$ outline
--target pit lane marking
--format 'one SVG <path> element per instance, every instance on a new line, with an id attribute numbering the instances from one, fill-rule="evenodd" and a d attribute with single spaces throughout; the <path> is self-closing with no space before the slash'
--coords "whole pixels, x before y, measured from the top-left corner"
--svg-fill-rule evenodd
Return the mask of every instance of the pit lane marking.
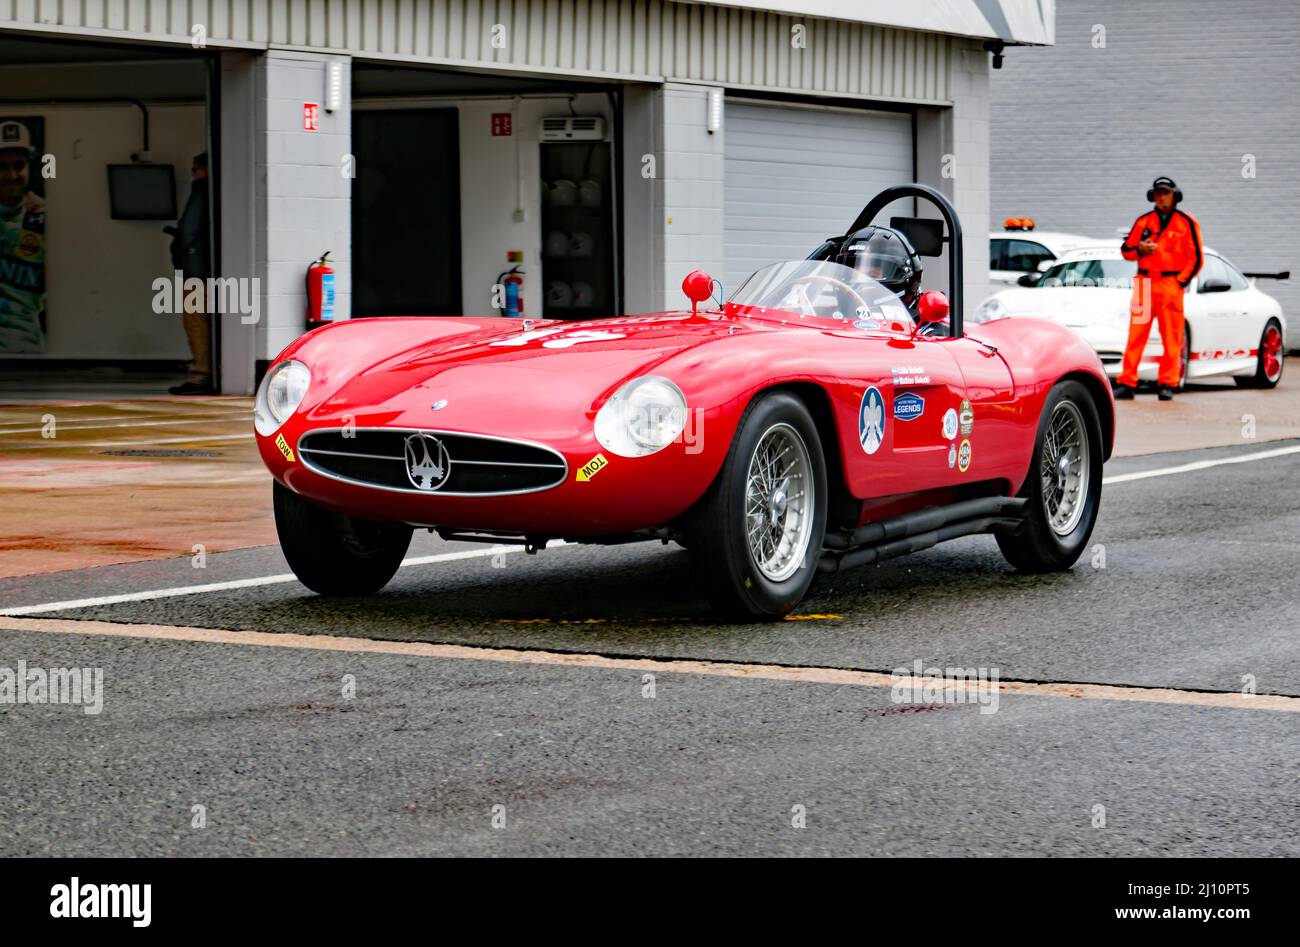
<path id="1" fill-rule="evenodd" d="M 121 594 L 0 609 L 0 616 L 19 616 L 134 602 L 297 582 L 297 577 L 290 572 L 268 576 Z M 406 558 L 399 568 L 476 558 L 525 552 L 525 546 L 494 546 L 484 549 Z M 555 540 L 548 545 L 547 550 L 573 544 Z"/>
<path id="2" fill-rule="evenodd" d="M 1300 453 L 1300 445 L 1257 452 L 1251 454 L 1200 461 L 1169 467 L 1111 476 L 1103 479 L 1103 485 L 1109 485 L 1149 478 L 1192 472 L 1228 464 L 1237 464 L 1269 459 Z"/>
<path id="3" fill-rule="evenodd" d="M 251 433 L 219 435 L 199 435 L 184 437 L 163 438 L 151 440 L 117 440 L 84 442 L 73 440 L 61 440 L 57 438 L 39 441 L 23 441 L 6 446 L 12 450 L 25 450 L 56 448 L 74 449 L 83 448 L 111 448 L 118 447 L 129 448 L 170 444 L 201 443 L 216 441 L 251 440 L 255 436 Z"/>
<path id="4" fill-rule="evenodd" d="M 297 580 L 291 573 L 271 576 L 157 590 L 0 609 L 0 616 L 16 616 L 157 599 L 285 583 Z M 1263 460 L 1300 453 L 1300 446 L 1268 450 L 1246 455 L 1201 461 L 1170 467 L 1113 476 L 1103 480 L 1104 485 L 1197 471 L 1217 466 Z M 476 551 L 435 555 L 403 560 L 402 567 L 524 551 L 522 546 L 505 546 Z M 192 441 L 185 437 L 147 442 L 123 442 L 132 446 Z M 220 436 L 201 440 L 218 440 L 253 437 L 249 434 Z M 119 446 L 119 442 L 101 442 L 101 445 Z M 557 541 L 549 549 L 568 544 Z"/>
<path id="5" fill-rule="evenodd" d="M 105 430 L 154 426 L 172 426 L 208 423 L 216 424 L 242 422 L 252 422 L 253 414 L 233 414 L 226 416 L 214 416 L 197 418 L 148 420 L 140 421 L 126 421 L 108 424 L 94 424 L 56 423 L 55 432 L 79 430 Z M 47 430 L 45 426 L 21 428 L 0 428 L 0 436 L 29 433 L 41 433 Z"/>
<path id="6" fill-rule="evenodd" d="M 896 684 L 943 687 L 943 678 L 896 677 L 889 673 L 829 667 L 757 664 L 689 659 L 623 658 L 595 654 L 372 639 L 353 637 L 215 629 L 177 626 L 120 624 L 94 620 L 0 618 L 0 631 L 10 631 L 281 648 L 335 652 L 377 654 L 504 663 L 649 672 L 693 674 L 699 676 L 892 689 Z M 995 685 L 1001 694 L 1207 707 L 1226 709 L 1300 713 L 1300 697 L 1095 684 L 998 680 Z"/>

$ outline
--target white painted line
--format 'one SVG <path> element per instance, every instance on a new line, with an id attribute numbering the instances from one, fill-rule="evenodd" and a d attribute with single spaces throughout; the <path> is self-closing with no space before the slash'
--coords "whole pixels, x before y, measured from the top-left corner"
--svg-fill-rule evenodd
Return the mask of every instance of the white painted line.
<path id="1" fill-rule="evenodd" d="M 82 424 L 104 421 L 119 421 L 126 417 L 133 416 L 140 419 L 151 420 L 160 418 L 164 419 L 174 417 L 219 417 L 223 415 L 202 416 L 193 414 L 177 415 L 150 413 L 148 407 L 142 411 L 131 415 L 131 410 L 124 410 L 118 414 L 110 416 L 70 417 L 67 421 Z M 34 422 L 31 417 L 23 417 L 0 420 L 0 429 L 21 425 L 29 425 Z M 52 409 L 47 409 L 42 413 L 52 413 Z M 0 405 L 0 409 L 11 407 Z"/>
<path id="2" fill-rule="evenodd" d="M 159 625 L 135 625 L 98 621 L 20 619 L 0 620 L 0 630 L 295 649 L 329 652 L 360 653 L 626 671 L 673 673 L 725 678 L 889 689 L 901 684 L 914 691 L 930 686 L 941 690 L 952 684 L 941 679 L 842 668 L 663 658 L 621 658 L 597 654 L 371 639 L 356 637 L 216 629 Z M 1082 683 L 1013 681 L 1003 680 L 995 683 L 999 694 L 1208 707 L 1226 709 L 1300 713 L 1300 696 L 1219 692 Z M 928 705 L 899 703 L 899 707 Z"/>
<path id="3" fill-rule="evenodd" d="M 296 582 L 298 577 L 290 573 L 245 579 L 80 599 L 0 609 L 0 616 L 15 616 L 39 614 L 49 612 L 135 602 Z M 407 558 L 402 563 L 400 568 L 523 552 L 525 547 L 517 545 L 501 545 L 482 549 Z M 547 548 L 551 549 L 572 544 L 554 540 Z"/>
<path id="4" fill-rule="evenodd" d="M 178 420 L 167 419 L 140 421 L 129 421 L 110 424 L 87 424 L 81 425 L 70 423 L 59 424 L 56 420 L 55 429 L 56 433 L 65 431 L 82 430 L 104 430 L 153 426 L 171 426 L 209 423 L 218 424 L 240 422 L 252 422 L 254 416 L 250 414 L 235 414 L 217 417 L 207 417 Z M 14 429 L 0 429 L 0 436 L 13 434 L 34 433 L 42 433 L 47 429 L 43 426 Z"/>
<path id="5" fill-rule="evenodd" d="M 1300 445 L 1263 451 L 1251 454 L 1200 461 L 1166 468 L 1162 468 L 1112 476 L 1103 479 L 1103 484 L 1107 485 L 1163 476 L 1192 472 L 1223 465 L 1244 463 L 1263 460 L 1300 453 Z"/>
<path id="6" fill-rule="evenodd" d="M 182 596 L 285 583 L 297 581 L 293 574 L 280 574 L 271 576 L 157 590 L 0 609 L 0 616 L 17 616 Z M 1242 456 L 1216 459 L 1106 478 L 1103 482 L 1109 484 L 1196 471 L 1226 464 L 1251 462 L 1300 453 L 1300 445 L 1265 451 Z M 402 567 L 521 552 L 523 546 L 498 546 L 487 549 L 411 558 L 403 561 Z M 111 446 L 189 442 L 189 439 L 178 438 L 144 442 L 101 442 Z M 231 435 L 202 439 L 212 440 L 253 437 L 249 435 Z M 571 545 L 557 540 L 549 548 Z"/>
<path id="7" fill-rule="evenodd" d="M 57 448 L 135 448 L 169 444 L 200 443 L 215 441 L 245 440 L 254 438 L 253 432 L 240 434 L 178 437 L 149 440 L 101 441 L 86 442 L 72 441 L 62 441 L 54 439 L 6 445 L 10 450 L 27 450 Z"/>

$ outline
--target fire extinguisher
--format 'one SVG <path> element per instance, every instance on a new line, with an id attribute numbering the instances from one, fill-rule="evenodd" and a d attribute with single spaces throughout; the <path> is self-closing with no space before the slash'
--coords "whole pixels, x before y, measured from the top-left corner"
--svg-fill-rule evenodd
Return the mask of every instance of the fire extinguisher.
<path id="1" fill-rule="evenodd" d="M 330 251 L 326 251 L 320 258 L 309 264 L 306 274 L 307 314 L 306 318 L 307 328 L 312 329 L 333 321 L 335 304 L 335 271 L 329 264 L 328 258 Z"/>
<path id="2" fill-rule="evenodd" d="M 518 265 L 498 275 L 497 283 L 504 287 L 504 316 L 514 318 L 522 317 L 524 310 L 522 291 L 523 283 L 523 271 Z"/>

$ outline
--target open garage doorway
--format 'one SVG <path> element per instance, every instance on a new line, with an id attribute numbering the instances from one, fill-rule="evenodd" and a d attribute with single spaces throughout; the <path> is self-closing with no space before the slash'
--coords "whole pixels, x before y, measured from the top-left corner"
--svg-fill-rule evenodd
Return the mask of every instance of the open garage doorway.
<path id="1" fill-rule="evenodd" d="M 352 207 L 353 263 L 353 316 L 396 315 L 461 315 L 460 185 L 457 110 L 453 108 L 416 109 L 359 111 L 352 120 L 353 149 L 359 171 L 353 182 Z"/>
<path id="2" fill-rule="evenodd" d="M 0 199 L 5 237 L 0 243 L 0 400 L 78 399 L 159 395 L 183 380 L 193 352 L 181 314 L 159 307 L 159 279 L 173 279 L 172 238 L 162 228 L 176 226 L 191 193 L 196 156 L 206 155 L 214 191 L 220 176 L 210 119 L 212 112 L 211 56 L 207 52 L 156 45 L 113 46 L 79 41 L 55 41 L 5 33 L 0 34 Z M 195 252 L 205 254 L 209 276 L 216 268 L 216 195 L 209 195 Z M 219 377 L 215 320 L 202 320 L 213 377 Z M 16 186 L 23 190 L 21 213 L 11 199 Z"/>
<path id="3" fill-rule="evenodd" d="M 621 286 L 619 139 L 621 100 L 617 88 L 579 81 L 358 63 L 353 68 L 353 146 L 356 160 L 352 194 L 353 315 L 515 315 L 567 319 L 599 318 L 622 311 Z M 503 289 L 514 275 L 519 305 Z"/>

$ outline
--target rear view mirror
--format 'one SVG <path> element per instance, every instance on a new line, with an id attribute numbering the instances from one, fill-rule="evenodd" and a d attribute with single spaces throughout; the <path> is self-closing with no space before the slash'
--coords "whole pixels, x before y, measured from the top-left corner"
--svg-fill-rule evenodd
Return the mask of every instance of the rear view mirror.
<path id="1" fill-rule="evenodd" d="M 1041 278 L 1039 274 L 1033 273 L 1025 273 L 1018 278 L 1017 283 L 1019 286 L 1032 288 L 1038 285 Z"/>
<path id="2" fill-rule="evenodd" d="M 940 219 L 893 217 L 890 221 L 890 227 L 903 233 L 919 256 L 937 257 L 942 255 L 944 240 L 944 223 Z"/>
<path id="3" fill-rule="evenodd" d="M 947 297 L 942 291 L 926 291 L 919 297 L 917 305 L 917 316 L 920 323 L 925 324 L 947 322 L 950 312 L 950 305 Z"/>
<path id="4" fill-rule="evenodd" d="M 1200 284 L 1198 292 L 1203 293 L 1213 293 L 1230 291 L 1231 287 L 1227 280 L 1211 279 Z"/>

